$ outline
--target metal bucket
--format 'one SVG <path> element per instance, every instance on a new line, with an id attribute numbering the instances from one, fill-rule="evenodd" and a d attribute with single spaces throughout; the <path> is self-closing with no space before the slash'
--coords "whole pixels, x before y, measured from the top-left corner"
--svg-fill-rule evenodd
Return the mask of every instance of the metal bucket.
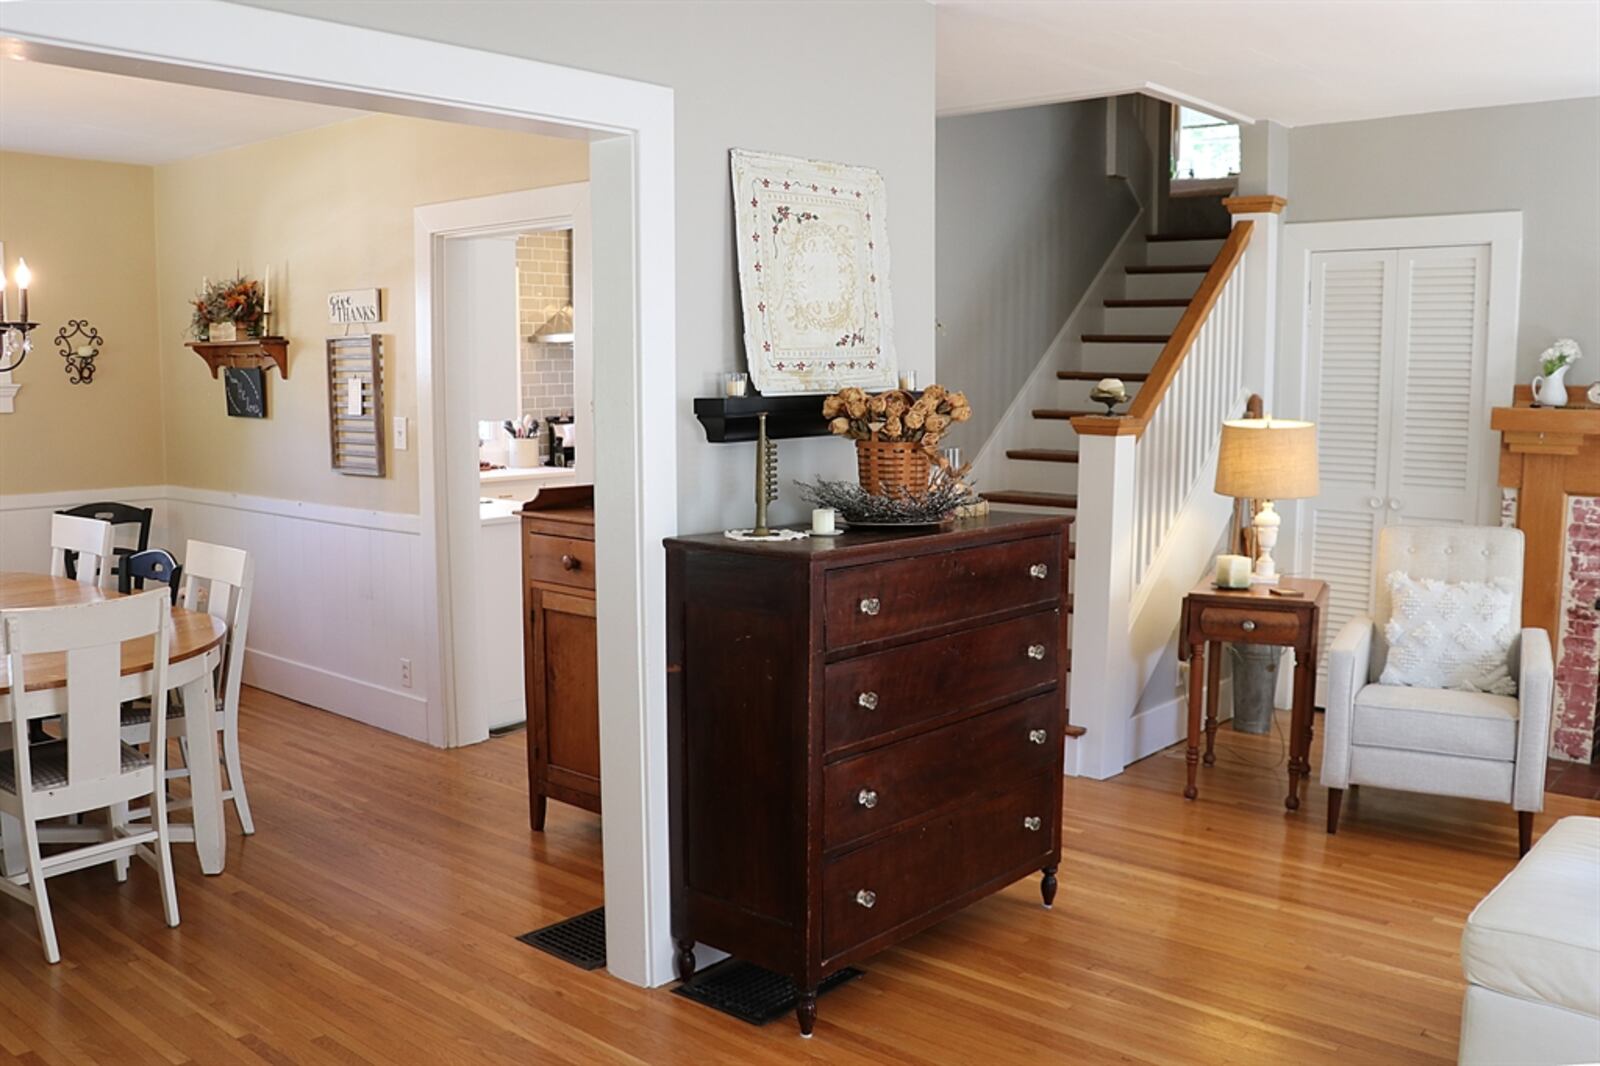
<path id="1" fill-rule="evenodd" d="M 1263 734 L 1270 732 L 1281 649 L 1272 646 L 1248 644 L 1231 644 L 1232 678 L 1233 730 L 1244 733 Z"/>

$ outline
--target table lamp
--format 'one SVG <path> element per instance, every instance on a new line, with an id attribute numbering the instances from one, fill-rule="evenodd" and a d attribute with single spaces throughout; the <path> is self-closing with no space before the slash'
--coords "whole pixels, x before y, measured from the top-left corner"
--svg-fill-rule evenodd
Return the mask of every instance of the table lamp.
<path id="1" fill-rule="evenodd" d="M 1224 421 L 1214 490 L 1221 495 L 1254 500 L 1259 505 L 1252 523 L 1259 549 L 1251 579 L 1254 584 L 1278 584 L 1278 574 L 1272 556 L 1282 519 L 1274 509 L 1274 500 L 1310 498 L 1318 495 L 1319 485 L 1315 423 L 1277 419 L 1267 417 Z"/>

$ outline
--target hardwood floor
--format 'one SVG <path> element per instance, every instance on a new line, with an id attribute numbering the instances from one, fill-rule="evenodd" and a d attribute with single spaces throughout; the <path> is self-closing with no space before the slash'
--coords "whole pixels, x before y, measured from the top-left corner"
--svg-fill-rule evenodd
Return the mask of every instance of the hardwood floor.
<path id="1" fill-rule="evenodd" d="M 1023 882 L 867 963 L 868 974 L 821 999 L 816 1039 L 802 1042 L 788 1017 L 758 1030 L 660 990 L 644 991 L 569 966 L 519 943 L 513 936 L 600 903 L 600 822 L 591 814 L 553 803 L 543 839 L 528 833 L 522 736 L 452 752 L 438 751 L 247 689 L 242 730 L 258 835 L 245 840 L 230 821 L 228 872 L 202 878 L 191 847 L 179 846 L 181 928 L 164 928 L 153 873 L 140 864 L 121 887 L 104 866 L 51 881 L 65 962 L 46 966 L 29 909 L 0 898 L 0 1062 L 41 1063 L 755 1063 L 1453 1063 L 1462 983 L 1457 951 L 1463 917 L 1516 861 L 1515 819 L 1506 807 L 1361 789 L 1348 795 L 1339 836 L 1323 833 L 1324 790 L 1317 786 L 1295 816 L 1282 809 L 1281 738 L 1219 732 L 1217 766 L 1201 770 L 1199 801 L 1184 802 L 1181 748 L 1149 758 L 1110 782 L 1066 781 L 1066 849 L 1056 910 L 1041 910 L 1035 881 Z M 1600 802 L 1550 795 L 1538 831 L 1562 814 L 1600 814 Z"/>

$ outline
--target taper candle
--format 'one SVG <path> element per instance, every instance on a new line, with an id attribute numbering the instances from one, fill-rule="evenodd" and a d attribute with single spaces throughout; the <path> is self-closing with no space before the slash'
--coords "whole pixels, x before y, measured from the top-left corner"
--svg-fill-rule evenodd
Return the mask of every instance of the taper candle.
<path id="1" fill-rule="evenodd" d="M 25 324 L 28 320 L 28 308 L 29 304 L 28 289 L 31 282 L 31 271 L 27 266 L 25 260 L 19 257 L 18 264 L 15 273 L 15 278 L 20 294 L 20 320 Z"/>

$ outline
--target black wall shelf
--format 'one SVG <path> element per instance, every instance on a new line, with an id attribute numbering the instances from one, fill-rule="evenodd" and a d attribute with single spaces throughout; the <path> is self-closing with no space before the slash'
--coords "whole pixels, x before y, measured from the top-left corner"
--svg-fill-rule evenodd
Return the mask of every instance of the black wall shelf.
<path id="1" fill-rule="evenodd" d="M 727 443 L 753 441 L 757 438 L 757 414 L 766 413 L 768 438 L 776 439 L 829 436 L 828 422 L 821 415 L 824 394 L 805 395 L 724 397 L 703 397 L 694 399 L 694 413 L 704 427 L 709 443 Z"/>

